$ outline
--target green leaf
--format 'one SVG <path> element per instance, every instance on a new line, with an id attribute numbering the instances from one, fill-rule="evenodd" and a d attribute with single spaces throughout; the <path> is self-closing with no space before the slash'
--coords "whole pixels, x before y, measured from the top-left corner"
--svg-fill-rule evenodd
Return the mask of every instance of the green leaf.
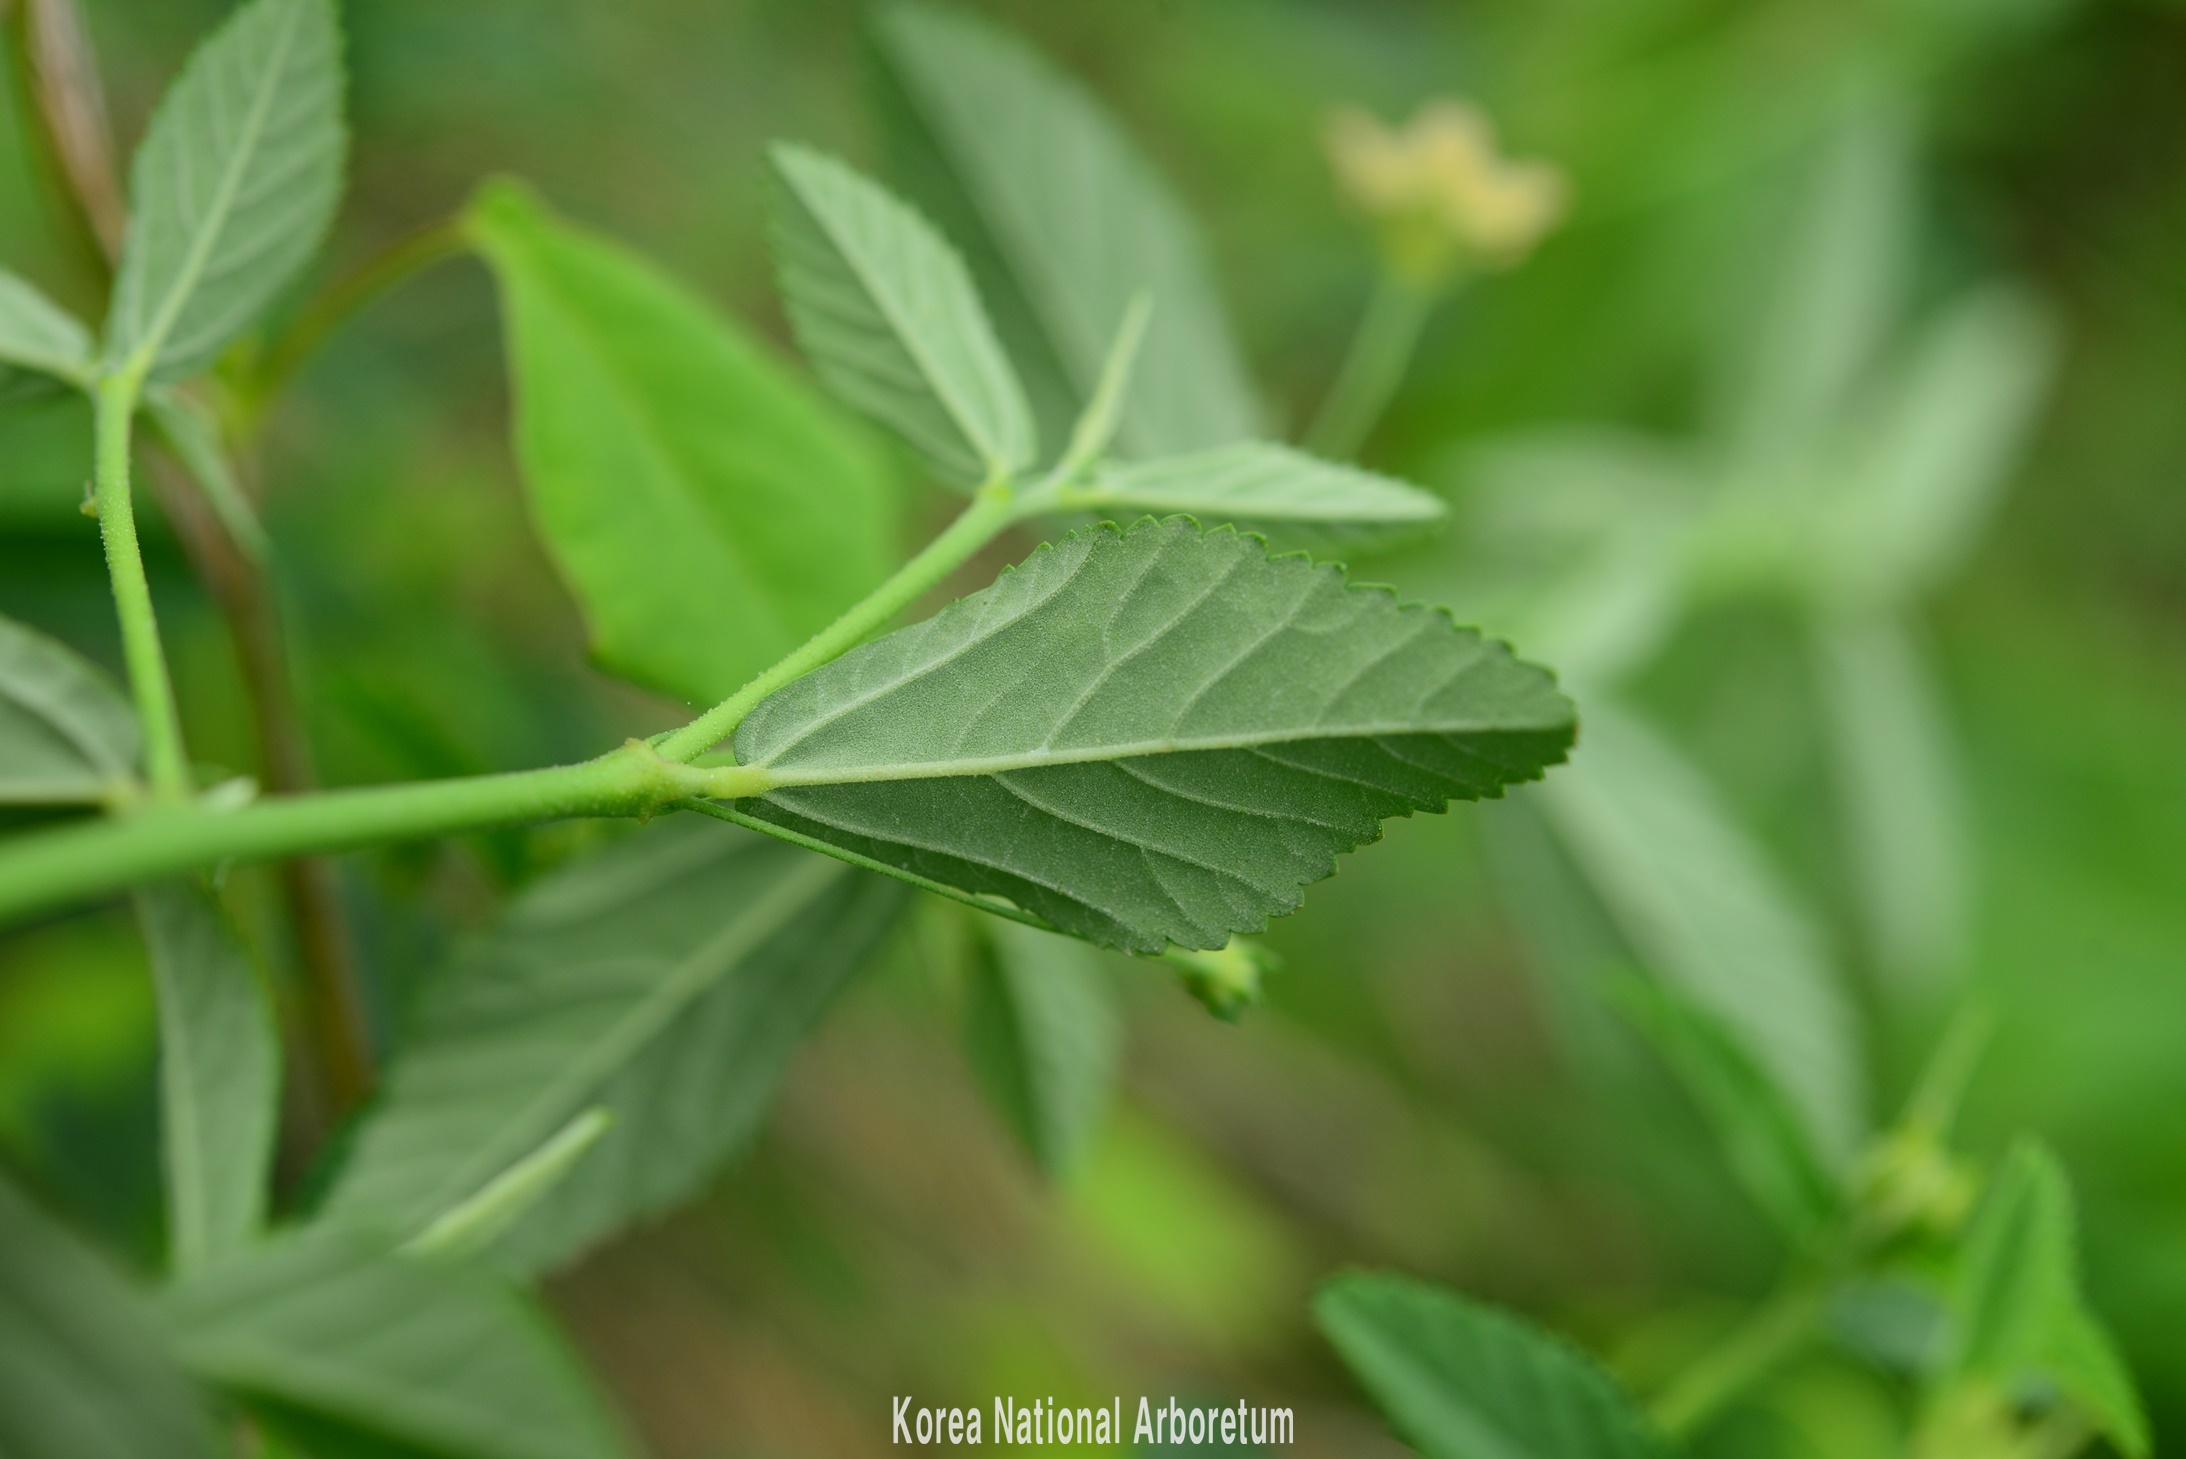
<path id="1" fill-rule="evenodd" d="M 86 327 L 20 276 L 0 268 L 0 362 L 50 374 L 80 385 L 87 381 L 94 366 L 94 342 Z"/>
<path id="2" fill-rule="evenodd" d="M 1820 149 L 1795 213 L 1770 297 L 1757 315 L 1758 328 L 1746 354 L 1733 362 L 1736 401 L 1730 430 L 1742 488 L 1768 487 L 1783 460 L 1816 447 L 1838 424 L 1898 315 L 1915 238 L 1913 153 L 1907 118 L 1894 108 L 1864 99 L 1848 106 Z"/>
<path id="3" fill-rule="evenodd" d="M 1796 1240 L 1811 1236 L 1835 1215 L 1842 1201 L 1839 1184 L 1816 1155 L 1805 1125 L 1779 1089 L 1713 1015 L 1651 979 L 1631 975 L 1612 981 L 1608 992 L 1688 1092 L 1715 1133 L 1728 1165 L 1759 1206 Z"/>
<path id="4" fill-rule="evenodd" d="M 175 1271 L 187 1276 L 228 1257 L 253 1241 L 263 1223 L 279 1100 L 279 1047 L 268 997 L 216 905 L 194 883 L 178 882 L 140 888 L 135 898 L 159 995 L 162 1155 L 167 1184 L 169 1237 Z"/>
<path id="5" fill-rule="evenodd" d="M 1439 1287 L 1390 1274 L 1354 1273 L 1324 1285 L 1313 1304 L 1320 1328 L 1403 1437 L 1431 1459 L 1666 1459 L 1674 1450 L 1654 1433 L 1611 1377 L 1568 1342 Z"/>
<path id="6" fill-rule="evenodd" d="M 1435 609 L 1398 603 L 1388 591 L 1348 588 L 1339 570 L 1294 556 L 1269 560 L 1258 540 L 1226 530 L 1203 534 L 1182 518 L 1080 530 L 930 619 L 855 650 L 762 702 L 735 734 L 737 760 L 765 790 L 737 807 L 758 822 L 972 893 L 1004 897 L 1059 929 L 1132 952 L 1215 947 L 1297 906 L 1304 885 L 1333 873 L 1337 854 L 1378 837 L 1381 819 L 1499 792 L 1561 758 L 1573 738 L 1572 710 L 1549 677 Z"/>
<path id="7" fill-rule="evenodd" d="M 876 27 L 880 48 L 913 124 L 892 130 L 892 138 L 917 149 L 914 193 L 970 252 L 1005 339 L 1039 406 L 1042 431 L 1057 441 L 1097 387 L 1110 341 L 1136 294 L 1150 293 L 1154 309 L 1123 413 L 1120 444 L 1126 454 L 1145 457 L 1190 452 L 1263 434 L 1262 413 L 1226 319 L 1202 244 L 1184 207 L 1087 89 L 1015 38 L 958 11 L 923 5 L 897 5 L 881 13 Z"/>
<path id="8" fill-rule="evenodd" d="M 896 431 L 953 481 L 968 484 L 1017 472 L 1032 461 L 1037 448 L 1036 429 L 1021 386 L 995 336 L 962 259 L 922 216 L 832 157 L 792 144 L 776 144 L 769 152 L 779 185 L 773 228 L 783 298 L 800 344 L 829 388 L 854 407 Z"/>
<path id="9" fill-rule="evenodd" d="M 1991 286 L 1956 301 L 1917 337 L 1905 361 L 1882 382 L 1868 411 L 1856 419 L 1853 444 L 1824 505 L 1822 549 L 1828 569 L 1825 591 L 1858 602 L 1899 601 L 1934 588 L 1967 557 L 2040 415 L 2041 402 L 2054 371 L 2057 350 L 2052 323 L 2036 302 L 2010 287 Z"/>
<path id="10" fill-rule="evenodd" d="M 129 704 L 98 671 L 64 646 L 9 618 L 0 615 L 0 804 L 63 804 L 99 802 L 134 774 L 138 751 L 136 720 Z"/>
<path id="11" fill-rule="evenodd" d="M 443 1214 L 401 1248 L 407 1255 L 468 1256 L 488 1249 L 518 1223 L 614 1125 L 613 1115 L 605 1106 L 595 1106 L 580 1113 L 537 1148 L 480 1189 L 476 1194 Z"/>
<path id="12" fill-rule="evenodd" d="M 1359 469 L 1324 461 L 1282 445 L 1260 442 L 1243 442 L 1198 454 L 1141 462 L 1110 462 L 1083 485 L 1063 488 L 1056 501 L 1059 508 L 1093 511 L 1126 519 L 1133 515 L 1187 513 L 1209 526 L 1231 523 L 1291 542 L 1307 541 L 1319 546 L 1372 546 L 1440 524 L 1447 512 L 1439 498 L 1414 486 Z"/>
<path id="13" fill-rule="evenodd" d="M 1973 917 L 1960 766 L 1934 675 L 1899 621 L 1886 614 L 1849 614 L 1819 622 L 1813 636 L 1827 739 L 1855 883 L 1877 964 L 1897 993 L 1933 993 L 1962 971 Z"/>
<path id="14" fill-rule="evenodd" d="M 2010 1385 L 2037 1378 L 2055 1384 L 2098 1430 L 2130 1457 L 2148 1454 L 2151 1443 L 2146 1419 L 2130 1376 L 2080 1294 L 2075 1213 L 2068 1179 L 2054 1155 L 2037 1141 L 2021 1140 L 1994 1176 L 1965 1236 L 1954 1303 L 1959 1332 L 1951 1367 L 1954 1376 L 1984 1378 Z"/>
<path id="15" fill-rule="evenodd" d="M 818 631 L 880 582 L 896 563 L 898 510 L 894 482 L 858 432 L 785 371 L 764 348 L 694 295 L 628 251 L 559 220 L 522 187 L 504 182 L 483 187 L 466 214 L 466 229 L 499 280 L 507 319 L 516 447 L 534 517 L 557 564 L 584 609 L 598 656 L 617 673 L 691 702 L 712 704 Z"/>
<path id="16" fill-rule="evenodd" d="M 194 1394 L 165 1352 L 157 1326 L 130 1291 L 79 1242 L 41 1215 L 6 1180 L 0 1180 L 0 1453 L 11 1459 L 180 1459 L 211 1454 L 208 1430 Z"/>
<path id="17" fill-rule="evenodd" d="M 293 279 L 319 244 L 339 202 L 346 144 L 340 34 L 331 0 L 249 0 L 198 48 L 159 104 L 130 170 L 130 224 L 107 323 L 106 362 L 114 368 L 139 357 L 162 379 L 185 377 L 205 365 Z"/>
<path id="18" fill-rule="evenodd" d="M 1069 1175 L 1087 1149 L 1109 1107 L 1117 1072 L 1123 1030 L 1114 992 L 1096 954 L 1083 943 L 999 919 L 981 919 L 989 941 L 971 961 L 967 991 L 967 1044 L 973 1065 L 1014 1132 L 1041 1167 L 1052 1176 Z"/>
<path id="19" fill-rule="evenodd" d="M 630 1220 L 683 1200 L 757 1128 L 790 1054 L 895 919 L 902 889 L 766 839 L 689 817 L 655 826 L 542 882 L 520 899 L 499 929 L 467 948 L 428 989 L 390 1071 L 383 1101 L 361 1130 L 351 1160 L 325 1206 L 325 1217 L 412 1236 L 471 1199 L 529 1156 L 582 1109 L 603 1105 L 616 1123 L 518 1224 L 501 1250 L 524 1266 L 556 1262 Z"/>
<path id="20" fill-rule="evenodd" d="M 405 1259 L 388 1254 L 349 1232 L 321 1227 L 280 1238 L 168 1292 L 164 1311 L 185 1364 L 202 1379 L 251 1400 L 267 1401 L 434 1454 L 462 1454 L 468 1459 L 605 1459 L 630 1452 L 590 1382 L 551 1327 L 520 1292 L 470 1265 Z"/>
<path id="21" fill-rule="evenodd" d="M 1587 700 L 1585 749 L 1541 793 L 1552 824 L 1644 965 L 1716 1018 L 1781 1088 L 1801 1118 L 1822 1161 L 1840 1170 L 1860 1145 L 1866 1129 L 1863 1064 L 1855 1021 L 1817 926 L 1700 773 L 1651 729 L 1604 697 Z"/>

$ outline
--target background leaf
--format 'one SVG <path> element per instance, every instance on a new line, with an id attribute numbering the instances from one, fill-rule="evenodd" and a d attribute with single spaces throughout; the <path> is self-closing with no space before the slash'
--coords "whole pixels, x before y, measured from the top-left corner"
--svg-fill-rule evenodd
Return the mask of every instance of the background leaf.
<path id="1" fill-rule="evenodd" d="M 140 888 L 135 896 L 159 997 L 162 1157 L 167 1181 L 169 1238 L 175 1271 L 190 1275 L 240 1250 L 257 1235 L 264 1217 L 279 1099 L 280 1053 L 268 996 L 212 899 L 192 883 L 178 882 Z"/>
<path id="2" fill-rule="evenodd" d="M 1749 1052 L 1722 1028 L 1719 1019 L 1655 980 L 1635 975 L 1614 980 L 1609 994 L 1685 1088 L 1716 1135 L 1728 1165 L 1760 1207 L 1796 1240 L 1818 1231 L 1837 1212 L 1842 1194 L 1837 1181 L 1815 1154 L 1806 1126 L 1774 1081 L 1758 1068 Z"/>
<path id="3" fill-rule="evenodd" d="M 1088 484 L 1063 491 L 1061 505 L 1100 512 L 1126 522 L 1135 514 L 1189 513 L 1207 527 L 1230 524 L 1266 533 L 1279 542 L 1320 547 L 1372 546 L 1435 526 L 1447 515 L 1440 498 L 1407 483 L 1317 458 L 1275 443 L 1247 442 L 1196 454 L 1141 462 L 1113 462 L 1099 470 Z"/>
<path id="4" fill-rule="evenodd" d="M 2132 1380 L 2080 1293 L 2076 1222 L 2068 1178 L 2052 1153 L 2036 1141 L 2021 1140 L 1994 1175 L 1964 1239 L 1954 1305 L 1959 1330 L 1951 1371 L 2010 1384 L 2039 1377 L 2058 1385 L 2091 1423 L 2129 1456 L 2147 1455 L 2152 1443 Z"/>
<path id="5" fill-rule="evenodd" d="M 1853 1015 L 1814 924 L 1696 770 L 1641 722 L 1599 695 L 1587 702 L 1584 749 L 1539 792 L 1553 824 L 1647 968 L 1674 982 L 1685 997 L 1715 1016 L 1784 1090 L 1827 1165 L 1841 1168 L 1866 1134 L 1864 1069 Z"/>
<path id="6" fill-rule="evenodd" d="M 354 1233 L 321 1227 L 282 1238 L 170 1291 L 163 1307 L 185 1362 L 198 1376 L 246 1399 L 262 1401 L 424 1452 L 480 1459 L 607 1459 L 630 1452 L 586 1376 L 547 1323 L 516 1290 L 470 1265 L 399 1258 L 372 1247 Z"/>
<path id="7" fill-rule="evenodd" d="M 855 432 L 715 310 L 628 251 L 558 220 L 522 188 L 502 182 L 482 189 L 466 215 L 469 234 L 499 279 L 507 318 L 516 447 L 536 523 L 585 613 L 598 656 L 615 671 L 692 703 L 713 704 L 825 625 L 879 582 L 895 563 L 898 508 L 893 481 Z"/>
<path id="8" fill-rule="evenodd" d="M 326 1217 L 411 1235 L 526 1157 L 583 1107 L 606 1106 L 616 1123 L 513 1231 L 503 1248 L 525 1265 L 556 1261 L 629 1220 L 683 1198 L 756 1128 L 790 1053 L 885 932 L 901 904 L 902 889 L 752 834 L 688 817 L 655 827 L 540 883 L 513 907 L 500 930 L 468 947 L 428 989 L 388 1076 L 387 1088 L 325 1208 Z"/>
<path id="9" fill-rule="evenodd" d="M 783 298 L 801 346 L 829 387 L 842 399 L 901 434 L 946 478 L 965 485 L 1017 471 L 1031 462 L 1037 450 L 1036 428 L 1016 375 L 997 341 L 962 259 L 922 216 L 835 159 L 799 146 L 779 143 L 769 151 L 779 186 L 773 231 Z"/>
<path id="10" fill-rule="evenodd" d="M 1863 602 L 1899 601 L 1934 589 L 1967 558 L 2035 424 L 2056 364 L 2054 329 L 2044 311 L 2021 291 L 1991 285 L 1957 300 L 1913 339 L 1904 360 L 1874 388 L 1874 398 L 1856 420 L 1847 463 L 1824 502 L 1829 575 L 1824 591 Z"/>
<path id="11" fill-rule="evenodd" d="M 56 375 L 81 383 L 94 365 L 94 342 L 85 326 L 17 274 L 0 268 L 0 362 Z"/>
<path id="12" fill-rule="evenodd" d="M 1097 384 L 1110 341 L 1135 294 L 1149 292 L 1154 308 L 1123 411 L 1119 447 L 1133 457 L 1178 454 L 1260 435 L 1263 415 L 1226 319 L 1200 239 L 1183 206 L 1090 92 L 1022 42 L 971 16 L 934 6 L 904 4 L 882 11 L 875 26 L 880 48 L 916 125 L 890 129 L 904 144 L 926 143 L 911 165 L 913 192 L 970 252 L 1013 357 L 1029 379 L 1047 439 L 1059 442 Z"/>
<path id="13" fill-rule="evenodd" d="M 1888 614 L 1849 614 L 1817 622 L 1813 635 L 1825 728 L 1845 827 L 1847 854 L 1876 961 L 1895 992 L 1931 995 L 1963 970 L 1972 917 L 1972 875 L 1966 845 L 1961 766 L 1933 675 L 1901 624 Z"/>
<path id="14" fill-rule="evenodd" d="M 1392 1275 L 1356 1272 L 1323 1286 L 1314 1303 L 1319 1327 L 1400 1433 L 1430 1459 L 1666 1459 L 1674 1450 L 1656 1436 L 1607 1373 L 1561 1339 L 1442 1288 Z"/>
<path id="15" fill-rule="evenodd" d="M 966 995 L 966 1040 L 971 1062 L 1014 1133 L 1044 1171 L 1055 1177 L 1074 1170 L 1107 1112 L 1117 1075 L 1123 1028 L 1109 976 L 1096 953 L 1081 942 L 999 919 L 982 918 L 982 942 L 969 961 Z"/>
<path id="16" fill-rule="evenodd" d="M 1256 540 L 1175 520 L 1084 530 L 1041 550 L 989 588 L 832 662 L 765 700 L 736 732 L 737 759 L 775 787 L 737 805 L 747 816 L 967 891 L 1004 896 L 1063 930 L 1129 951 L 1215 947 L 1298 905 L 1302 887 L 1333 872 L 1336 854 L 1378 837 L 1382 818 L 1490 794 L 1559 760 L 1572 738 L 1571 710 L 1548 676 L 1435 610 L 1346 586 L 1340 572 L 1295 556 L 1269 560 Z"/>
<path id="17" fill-rule="evenodd" d="M 128 232 L 106 329 L 109 365 L 148 351 L 159 379 L 179 378 L 203 367 L 293 279 L 317 246 L 339 202 L 346 140 L 342 111 L 343 76 L 336 16 L 329 0 L 249 0 L 198 48 L 163 98 L 131 166 Z"/>
<path id="18" fill-rule="evenodd" d="M 6 1181 L 0 1178 L 0 1452 L 12 1459 L 183 1459 L 212 1453 L 196 1397 L 164 1350 L 158 1327 L 129 1291 L 72 1237 L 45 1219 Z"/>
<path id="19" fill-rule="evenodd" d="M 115 784 L 134 775 L 138 749 L 136 720 L 129 704 L 101 673 L 63 645 L 9 618 L 0 615 L 0 804 L 58 804 L 98 802 Z"/>

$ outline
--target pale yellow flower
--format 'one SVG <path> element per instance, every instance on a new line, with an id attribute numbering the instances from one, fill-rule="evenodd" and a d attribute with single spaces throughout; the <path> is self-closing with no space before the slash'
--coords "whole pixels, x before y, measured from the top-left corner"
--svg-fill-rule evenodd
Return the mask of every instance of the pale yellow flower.
<path id="1" fill-rule="evenodd" d="M 1416 283 L 1439 283 L 1460 261 L 1505 268 L 1523 260 L 1566 215 L 1569 188 L 1563 172 L 1550 163 L 1509 159 L 1498 153 L 1491 123 L 1478 106 L 1443 97 L 1426 103 L 1403 128 L 1391 129 L 1362 109 L 1347 106 L 1331 112 L 1325 128 L 1325 145 L 1342 192 L 1380 227 L 1391 266 Z"/>

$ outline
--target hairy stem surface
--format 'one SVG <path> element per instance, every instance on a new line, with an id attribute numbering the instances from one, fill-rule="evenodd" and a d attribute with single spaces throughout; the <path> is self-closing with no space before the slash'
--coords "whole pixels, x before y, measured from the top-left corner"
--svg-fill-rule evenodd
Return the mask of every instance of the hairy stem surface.
<path id="1" fill-rule="evenodd" d="M 1016 493 L 1007 481 L 982 485 L 968 510 L 871 594 L 828 627 L 704 715 L 656 744 L 663 759 L 686 763 L 726 738 L 755 706 L 783 686 L 842 655 L 936 585 L 1022 514 Z"/>
<path id="2" fill-rule="evenodd" d="M 95 503 L 118 616 L 129 685 L 140 723 L 147 774 L 155 794 L 169 800 L 188 798 L 190 785 L 174 695 L 163 653 L 133 514 L 130 463 L 132 418 L 142 378 L 141 371 L 127 369 L 101 379 L 95 390 Z"/>
<path id="3" fill-rule="evenodd" d="M 167 805 L 15 839 L 0 847 L 0 924 L 35 911 L 220 862 L 249 862 L 455 834 L 503 825 L 574 816 L 644 816 L 683 799 L 737 793 L 744 788 L 737 772 L 670 764 L 643 743 L 632 743 L 589 762 L 547 769 L 265 799 L 231 811 L 198 805 Z"/>

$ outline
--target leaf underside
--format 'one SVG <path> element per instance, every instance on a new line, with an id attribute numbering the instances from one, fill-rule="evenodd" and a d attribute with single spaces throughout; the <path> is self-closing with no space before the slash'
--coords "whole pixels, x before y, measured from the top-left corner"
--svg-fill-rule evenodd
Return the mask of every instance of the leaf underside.
<path id="1" fill-rule="evenodd" d="M 73 1237 L 39 1214 L 6 1180 L 0 1178 L 0 1453 L 11 1459 L 195 1459 L 212 1454 L 208 1430 L 191 1390 L 168 1356 L 152 1313 L 142 1310 L 124 1284 Z"/>
<path id="2" fill-rule="evenodd" d="M 586 1106 L 606 1106 L 616 1124 L 511 1232 L 507 1247 L 525 1266 L 553 1263 L 630 1219 L 681 1199 L 757 1127 L 789 1055 L 890 923 L 902 900 L 899 888 L 767 839 L 692 818 L 665 821 L 539 884 L 518 903 L 500 929 L 468 948 L 432 987 L 389 1075 L 387 1093 L 325 1208 L 328 1217 L 410 1235 L 502 1174 Z"/>
<path id="3" fill-rule="evenodd" d="M 1309 545 L 1317 550 L 1376 547 L 1435 526 L 1447 513 L 1439 498 L 1410 484 L 1267 442 L 1242 442 L 1208 451 L 1150 461 L 1108 463 L 1086 486 L 1065 492 L 1064 502 L 1127 520 L 1139 514 L 1187 513 L 1207 525 L 1231 524 L 1268 534 L 1288 545 Z"/>
<path id="4" fill-rule="evenodd" d="M 112 784 L 134 773 L 138 741 L 135 718 L 127 701 L 96 669 L 55 641 L 11 619 L 0 617 L 0 804 L 65 804 L 97 802 Z"/>
<path id="5" fill-rule="evenodd" d="M 580 1366 L 542 1315 L 517 1290 L 474 1266 L 394 1257 L 353 1233 L 321 1225 L 279 1238 L 170 1291 L 164 1305 L 185 1363 L 197 1376 L 244 1397 L 414 1451 L 489 1459 L 615 1459 L 629 1453 Z"/>
<path id="6" fill-rule="evenodd" d="M 86 327 L 20 276 L 0 268 L 0 360 L 9 365 L 68 376 L 79 376 L 90 370 L 94 343 Z"/>
<path id="7" fill-rule="evenodd" d="M 773 233 L 782 295 L 800 345 L 835 395 L 898 433 L 954 483 L 971 484 L 1025 467 L 1037 450 L 1033 419 L 1016 376 L 995 337 L 962 259 L 925 219 L 881 188 L 831 157 L 792 144 L 771 149 L 778 187 Z"/>
<path id="8" fill-rule="evenodd" d="M 1051 1176 L 1069 1175 L 1093 1140 L 1112 1098 L 1122 1038 L 1121 1017 L 1100 956 L 1083 943 L 999 919 L 982 919 L 982 930 L 992 943 L 974 950 L 966 990 L 966 1040 L 971 1062 L 1003 1117 L 1034 1160 Z"/>
<path id="9" fill-rule="evenodd" d="M 139 914 L 152 963 L 159 1004 L 162 1154 L 168 1188 L 170 1240 L 178 1273 L 198 1270 L 244 1247 L 260 1230 L 271 1166 L 279 1090 L 279 1050 L 267 997 L 214 902 L 192 882 L 180 881 L 142 887 L 136 892 Z"/>
<path id="10" fill-rule="evenodd" d="M 180 378 L 207 364 L 299 271 L 319 243 L 339 201 L 345 144 L 339 29 L 330 0 L 250 0 L 195 52 L 160 104 L 131 167 L 129 230 L 108 321 L 108 363 L 118 364 L 150 346 L 156 379 Z"/>
<path id="11" fill-rule="evenodd" d="M 967 892 L 1001 896 L 1062 930 L 1132 952 L 1215 947 L 1297 906 L 1304 885 L 1333 873 L 1336 855 L 1378 837 L 1381 819 L 1494 794 L 1562 759 L 1574 736 L 1573 712 L 1548 675 L 1431 608 L 1400 604 L 1385 590 L 1347 588 L 1339 570 L 1296 556 L 1269 559 L 1258 539 L 1177 520 L 1085 529 L 1042 549 L 991 587 L 811 673 L 758 706 L 735 735 L 737 759 L 774 783 L 737 807 L 752 818 Z"/>

